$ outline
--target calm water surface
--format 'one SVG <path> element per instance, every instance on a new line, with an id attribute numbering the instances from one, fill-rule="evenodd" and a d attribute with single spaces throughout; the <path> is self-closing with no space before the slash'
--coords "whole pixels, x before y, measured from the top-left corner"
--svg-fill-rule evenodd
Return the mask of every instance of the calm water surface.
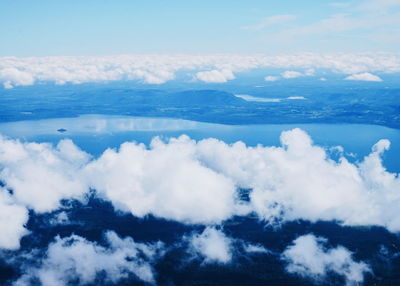
<path id="1" fill-rule="evenodd" d="M 392 148 L 384 154 L 384 163 L 388 170 L 394 172 L 400 172 L 400 130 L 374 125 L 352 124 L 307 124 L 225 125 L 176 119 L 97 115 L 85 115 L 74 118 L 66 118 L 26 121 L 9 122 L 0 124 L 0 134 L 10 137 L 28 141 L 47 142 L 55 143 L 64 138 L 70 138 L 84 150 L 96 156 L 100 155 L 106 148 L 115 148 L 125 141 L 134 141 L 148 144 L 154 136 L 160 136 L 165 139 L 185 134 L 196 140 L 212 137 L 231 143 L 238 141 L 243 141 L 250 146 L 254 146 L 258 144 L 280 146 L 279 137 L 282 131 L 289 130 L 295 128 L 301 128 L 310 134 L 315 144 L 328 148 L 335 146 L 343 146 L 349 160 L 355 161 L 360 160 L 370 152 L 372 145 L 381 139 L 390 139 Z"/>

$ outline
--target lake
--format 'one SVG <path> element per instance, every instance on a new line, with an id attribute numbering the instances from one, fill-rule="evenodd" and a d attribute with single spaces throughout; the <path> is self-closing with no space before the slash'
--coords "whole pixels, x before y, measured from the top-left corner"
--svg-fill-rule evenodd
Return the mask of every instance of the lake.
<path id="1" fill-rule="evenodd" d="M 372 146 L 380 139 L 390 139 L 392 148 L 383 155 L 385 167 L 392 172 L 400 173 L 400 130 L 377 125 L 355 124 L 271 124 L 249 125 L 226 125 L 177 119 L 100 115 L 84 115 L 77 117 L 0 123 L 0 134 L 25 141 L 48 142 L 55 143 L 64 138 L 70 138 L 82 149 L 96 156 L 100 155 L 106 148 L 116 148 L 125 141 L 134 141 L 148 144 L 154 136 L 159 136 L 165 139 L 185 134 L 196 140 L 213 137 L 231 143 L 241 140 L 251 147 L 260 144 L 267 146 L 280 146 L 279 137 L 281 132 L 298 127 L 308 132 L 316 144 L 328 148 L 335 146 L 343 146 L 346 153 L 346 157 L 351 161 L 361 160 L 365 155 L 369 154 Z"/>

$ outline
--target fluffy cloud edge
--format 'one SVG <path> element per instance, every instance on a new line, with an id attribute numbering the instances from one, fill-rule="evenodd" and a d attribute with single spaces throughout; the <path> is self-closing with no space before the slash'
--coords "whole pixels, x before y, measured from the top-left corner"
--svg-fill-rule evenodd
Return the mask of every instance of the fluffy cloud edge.
<path id="1" fill-rule="evenodd" d="M 151 263 L 163 255 L 163 244 L 159 242 L 151 244 L 137 243 L 131 237 L 122 238 L 112 231 L 106 231 L 104 234 L 104 239 L 106 243 L 104 246 L 86 239 L 77 235 L 61 238 L 58 235 L 48 246 L 44 256 L 33 264 L 28 258 L 35 259 L 34 249 L 32 253 L 25 255 L 28 260 L 20 267 L 24 270 L 23 275 L 16 280 L 13 285 L 32 285 L 34 280 L 45 286 L 49 285 L 69 285 L 78 281 L 82 285 L 90 284 L 95 282 L 97 276 L 101 272 L 105 275 L 103 279 L 114 284 L 133 275 L 137 279 L 152 284 L 155 282 L 155 273 Z"/>
<path id="2" fill-rule="evenodd" d="M 398 175 L 387 171 L 382 164 L 382 153 L 390 147 L 390 141 L 383 139 L 374 145 L 371 153 L 360 162 L 352 163 L 342 156 L 336 161 L 331 159 L 326 150 L 313 144 L 311 137 L 299 128 L 281 133 L 281 147 L 262 146 L 248 147 L 242 141 L 231 144 L 212 138 L 196 141 L 184 136 L 163 141 L 158 138 L 153 139 L 150 146 L 131 142 L 123 143 L 118 150 L 109 149 L 96 159 L 92 158 L 68 140 L 60 141 L 56 146 L 46 143 L 32 143 L 0 138 L 0 179 L 4 185 L 1 192 L 6 218 L 15 208 L 20 215 L 13 220 L 12 228 L 0 247 L 17 248 L 16 240 L 24 235 L 28 209 L 41 213 L 57 210 L 64 199 L 84 199 L 90 189 L 95 189 L 98 196 L 111 202 L 116 209 L 141 217 L 148 215 L 189 224 L 217 225 L 236 215 L 245 216 L 251 213 L 257 214 L 259 219 L 271 224 L 299 219 L 304 219 L 313 222 L 320 220 L 334 220 L 346 225 L 379 225 L 395 232 L 400 230 L 400 220 L 396 214 L 400 200 L 400 179 Z M 251 189 L 248 201 L 241 200 L 239 195 L 240 189 Z M 2 220 L 2 224 L 9 223 Z"/>
<path id="3" fill-rule="evenodd" d="M 51 82 L 58 84 L 70 83 L 75 84 L 95 82 L 103 82 L 123 80 L 132 80 L 148 84 L 162 84 L 175 79 L 177 72 L 195 73 L 193 78 L 206 83 L 223 83 L 236 78 L 236 73 L 263 68 L 291 69 L 282 74 L 283 78 L 294 78 L 300 76 L 313 76 L 315 69 L 326 69 L 336 73 L 342 73 L 353 74 L 349 77 L 361 78 L 371 80 L 379 79 L 370 73 L 374 72 L 389 73 L 400 72 L 400 58 L 399 54 L 387 53 L 332 54 L 302 53 L 276 56 L 260 55 L 241 55 L 229 54 L 207 55 L 129 55 L 94 57 L 84 57 L 64 56 L 19 58 L 15 57 L 0 57 L 0 82 L 4 88 L 12 88 L 16 86 L 28 86 L 40 82 Z M 273 77 L 266 77 L 266 81 L 277 80 Z M 292 69 L 302 69 L 306 72 L 301 73 Z"/>
<path id="4" fill-rule="evenodd" d="M 354 261 L 352 252 L 340 245 L 336 247 L 329 248 L 326 246 L 327 242 L 326 238 L 317 237 L 312 234 L 308 234 L 296 238 L 291 245 L 286 248 L 280 257 L 287 263 L 286 270 L 290 273 L 299 275 L 320 282 L 325 280 L 330 272 L 332 272 L 344 278 L 346 285 L 358 285 L 364 281 L 364 274 L 371 272 L 370 266 L 363 262 Z"/>
<path id="5" fill-rule="evenodd" d="M 345 80 L 360 81 L 380 82 L 384 81 L 378 76 L 367 72 L 364 73 L 353 74 L 351 75 L 346 77 Z"/>
<path id="6" fill-rule="evenodd" d="M 189 241 L 189 251 L 195 256 L 199 256 L 203 257 L 205 263 L 218 263 L 225 264 L 231 262 L 233 254 L 233 240 L 229 237 L 225 235 L 222 231 L 217 229 L 213 227 L 206 227 L 201 234 L 195 233 L 185 239 Z"/>

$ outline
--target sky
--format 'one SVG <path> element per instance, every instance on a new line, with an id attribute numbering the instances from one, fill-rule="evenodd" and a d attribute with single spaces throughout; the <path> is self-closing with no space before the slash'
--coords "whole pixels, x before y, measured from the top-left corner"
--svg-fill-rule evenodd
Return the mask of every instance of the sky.
<path id="1" fill-rule="evenodd" d="M 112 1 L 102 0 L 71 1 L 51 0 L 0 0 L 0 56 L 23 56 L 102 55 L 132 54 L 141 53 L 170 54 L 186 53 L 193 54 L 226 53 L 253 54 L 253 53 L 278 54 L 300 52 L 348 52 L 375 51 L 396 52 L 400 44 L 400 0 L 356 0 L 352 1 L 288 0 L 275 1 L 255 0 L 248 1 L 230 0 L 214 0 L 192 1 L 174 0 L 166 1 L 156 0 L 140 1 L 116 0 Z"/>

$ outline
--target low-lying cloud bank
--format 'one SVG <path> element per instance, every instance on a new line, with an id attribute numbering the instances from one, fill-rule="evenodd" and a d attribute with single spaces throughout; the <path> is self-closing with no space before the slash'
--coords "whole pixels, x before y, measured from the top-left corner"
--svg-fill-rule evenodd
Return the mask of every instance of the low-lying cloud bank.
<path id="1" fill-rule="evenodd" d="M 28 231 L 24 226 L 28 218 L 28 209 L 40 213 L 57 210 L 62 199 L 74 199 L 83 200 L 90 189 L 95 189 L 98 196 L 111 202 L 116 209 L 141 217 L 149 215 L 185 223 L 211 225 L 219 224 L 235 215 L 243 216 L 255 212 L 260 219 L 271 224 L 299 219 L 304 219 L 314 222 L 320 220 L 335 220 L 347 225 L 380 225 L 396 233 L 400 228 L 400 219 L 397 212 L 400 202 L 400 180 L 399 175 L 387 172 L 382 164 L 381 154 L 391 146 L 388 140 L 381 140 L 374 145 L 371 153 L 358 163 L 351 163 L 343 155 L 336 161 L 330 158 L 326 150 L 314 144 L 308 134 L 298 128 L 281 133 L 281 147 L 247 146 L 242 142 L 230 144 L 211 138 L 196 142 L 185 136 L 173 138 L 166 142 L 155 137 L 149 146 L 130 142 L 122 144 L 118 150 L 108 149 L 97 160 L 81 150 L 69 140 L 60 141 L 56 147 L 46 143 L 27 143 L 0 137 L 0 180 L 3 185 L 0 191 L 0 202 L 1 208 L 0 229 L 6 229 L 0 240 L 0 248 L 15 249 L 19 246 L 17 242 Z M 239 189 L 251 189 L 248 201 L 240 199 Z M 212 237 L 211 229 L 205 236 Z"/>
<path id="2" fill-rule="evenodd" d="M 378 76 L 374 75 L 370 73 L 360 73 L 358 74 L 354 74 L 349 76 L 345 78 L 345 80 L 362 81 L 369 81 L 376 82 L 380 82 L 383 80 Z"/>
<path id="3" fill-rule="evenodd" d="M 332 272 L 344 278 L 346 285 L 360 285 L 364 279 L 364 273 L 371 271 L 367 264 L 363 262 L 357 262 L 353 260 L 351 251 L 341 246 L 338 246 L 334 248 L 328 248 L 325 246 L 328 240 L 309 234 L 297 238 L 282 254 L 282 259 L 288 263 L 286 268 L 289 273 L 297 274 L 304 277 L 310 278 L 317 282 L 323 281 Z"/>
<path id="4" fill-rule="evenodd" d="M 184 72 L 193 79 L 209 83 L 223 83 L 236 78 L 236 73 L 263 68 L 300 69 L 296 71 L 287 71 L 281 74 L 282 78 L 292 78 L 313 75 L 315 69 L 329 70 L 336 73 L 350 74 L 349 78 L 358 78 L 362 80 L 370 79 L 377 80 L 377 76 L 364 76 L 373 72 L 386 73 L 400 72 L 400 58 L 399 54 L 381 53 L 347 54 L 326 54 L 304 53 L 300 54 L 276 56 L 258 55 L 251 56 L 222 54 L 212 55 L 129 55 L 94 57 L 63 56 L 57 57 L 30 57 L 26 58 L 8 57 L 0 57 L 0 83 L 5 88 L 32 85 L 38 82 L 53 82 L 57 84 L 73 83 L 74 84 L 123 80 L 133 80 L 148 84 L 161 84 L 176 78 L 176 72 Z M 272 81 L 281 78 L 274 76 L 267 76 L 266 81 Z"/>
<path id="5" fill-rule="evenodd" d="M 0 248 L 10 249 L 12 250 L 20 248 L 20 238 L 28 233 L 27 229 L 23 226 L 28 222 L 28 210 L 23 206 L 16 204 L 14 200 L 7 190 L 0 188 L 0 226 L 1 230 L 0 241 Z"/>
<path id="6" fill-rule="evenodd" d="M 63 238 L 58 237 L 49 246 L 43 259 L 36 261 L 37 267 L 32 267 L 31 262 L 24 265 L 24 273 L 13 285 L 17 286 L 40 285 L 46 286 L 59 285 L 86 285 L 94 283 L 100 274 L 103 283 L 108 282 L 114 284 L 123 279 L 132 278 L 151 283 L 155 282 L 155 276 L 151 263 L 162 254 L 162 243 L 149 244 L 137 243 L 130 238 L 120 238 L 115 232 L 109 231 L 104 235 L 108 246 L 103 246 L 76 235 Z"/>
<path id="7" fill-rule="evenodd" d="M 250 256 L 255 254 L 268 255 L 272 255 L 276 256 L 277 255 L 260 244 L 253 244 L 243 240 L 234 238 L 227 235 L 220 229 L 210 226 L 208 226 L 200 233 L 195 232 L 188 236 L 184 236 L 183 239 L 187 246 L 187 251 L 191 254 L 192 258 L 199 259 L 204 264 L 228 264 L 233 262 L 236 256 Z M 185 243 L 181 244 L 185 246 Z"/>
<path id="8" fill-rule="evenodd" d="M 121 238 L 114 231 L 106 231 L 103 236 L 103 240 L 99 242 L 94 242 L 77 235 L 72 235 L 62 238 L 56 236 L 45 249 L 32 249 L 27 252 L 23 252 L 11 259 L 11 264 L 18 268 L 21 275 L 13 281 L 12 285 L 18 286 L 41 285 L 92 285 L 102 280 L 102 284 L 115 285 L 125 281 L 137 281 L 146 282 L 150 285 L 156 285 L 158 276 L 157 267 L 170 252 L 179 251 L 188 255 L 180 257 L 178 268 L 189 266 L 203 267 L 209 265 L 216 267 L 235 267 L 241 264 L 240 258 L 250 261 L 255 254 L 260 258 L 275 259 L 283 262 L 282 268 L 285 272 L 308 279 L 317 284 L 323 284 L 332 279 L 332 275 L 340 277 L 345 285 L 361 285 L 367 273 L 374 275 L 368 263 L 355 260 L 352 252 L 343 246 L 329 247 L 327 239 L 309 234 L 298 237 L 281 252 L 270 251 L 262 245 L 254 244 L 228 236 L 222 230 L 215 227 L 207 227 L 201 232 L 194 232 L 183 235 L 180 242 L 170 245 L 161 242 L 141 243 L 136 242 L 130 237 Z"/>
<path id="9" fill-rule="evenodd" d="M 282 72 L 280 75 L 281 76 L 266 76 L 264 79 L 265 81 L 270 82 L 276 81 L 282 79 L 293 79 L 301 77 L 306 77 L 315 76 L 315 69 L 313 68 L 308 68 L 310 69 L 306 69 L 304 72 L 294 71 L 290 71 L 292 70 Z"/>
<path id="10" fill-rule="evenodd" d="M 190 243 L 190 249 L 194 255 L 199 255 L 203 257 L 205 263 L 227 263 L 231 261 L 233 249 L 232 248 L 232 239 L 228 237 L 221 231 L 211 227 L 207 227 L 201 234 L 194 234 L 188 239 Z"/>

